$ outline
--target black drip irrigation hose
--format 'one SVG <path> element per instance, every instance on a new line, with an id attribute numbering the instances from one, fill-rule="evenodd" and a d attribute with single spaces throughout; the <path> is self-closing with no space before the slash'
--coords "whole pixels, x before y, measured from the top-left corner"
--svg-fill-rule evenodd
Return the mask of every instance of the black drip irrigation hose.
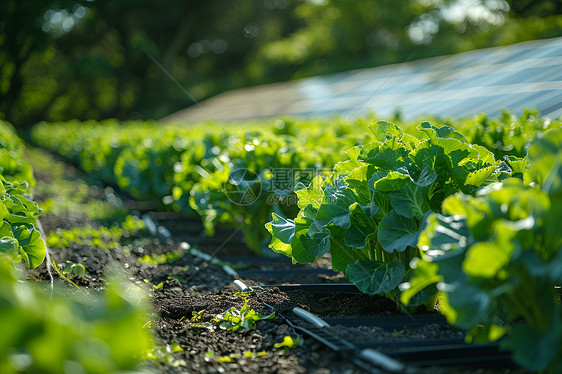
<path id="1" fill-rule="evenodd" d="M 483 344 L 466 344 L 463 338 L 423 339 L 404 341 L 382 341 L 352 342 L 334 335 L 329 330 L 332 326 L 339 325 L 351 327 L 364 326 L 379 327 L 386 330 L 392 330 L 406 327 L 411 328 L 421 327 L 428 324 L 449 325 L 441 314 L 373 317 L 335 318 L 321 318 L 299 307 L 292 308 L 292 312 L 298 319 L 289 318 L 261 299 L 263 305 L 271 309 L 296 331 L 311 337 L 330 349 L 339 353 L 364 370 L 372 374 L 389 373 L 415 373 L 417 367 L 438 366 L 472 366 L 485 364 L 486 367 L 500 367 L 504 368 L 515 367 L 509 352 L 500 351 L 498 342 Z M 240 279 L 233 279 L 233 285 L 241 291 L 252 291 L 274 287 L 283 291 L 298 290 L 316 294 L 326 293 L 357 294 L 361 292 L 352 284 L 345 283 L 321 284 L 289 284 L 248 287 Z M 248 275 L 262 273 L 257 271 L 237 271 L 217 258 L 186 245 L 190 254 L 200 258 L 205 262 L 219 265 L 229 277 L 238 278 L 241 274 Z M 173 236 L 167 228 L 157 225 L 147 213 L 141 217 L 152 235 L 173 238 Z M 299 325 L 298 320 L 306 321 L 309 326 Z"/>

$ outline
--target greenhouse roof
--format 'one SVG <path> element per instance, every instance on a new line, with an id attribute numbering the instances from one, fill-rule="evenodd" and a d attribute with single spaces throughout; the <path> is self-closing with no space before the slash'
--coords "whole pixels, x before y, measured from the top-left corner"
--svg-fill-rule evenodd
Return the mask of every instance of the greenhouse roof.
<path id="1" fill-rule="evenodd" d="M 464 53 L 372 68 L 348 71 L 340 73 L 229 91 L 166 117 L 164 121 L 177 121 L 192 122 L 207 120 L 234 121 L 273 117 L 282 115 L 305 116 L 324 116 L 338 114 L 347 117 L 373 112 L 382 117 L 391 117 L 399 110 L 404 120 L 412 119 L 425 115 L 462 117 L 484 112 L 495 117 L 503 107 L 519 113 L 525 108 L 537 108 L 544 117 L 559 118 L 562 114 L 562 37 L 521 43 L 508 46 L 476 50 Z"/>

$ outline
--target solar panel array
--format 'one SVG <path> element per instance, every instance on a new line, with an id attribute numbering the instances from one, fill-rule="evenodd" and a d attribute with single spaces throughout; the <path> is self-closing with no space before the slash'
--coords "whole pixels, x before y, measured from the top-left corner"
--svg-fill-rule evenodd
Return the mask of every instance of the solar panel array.
<path id="1" fill-rule="evenodd" d="M 229 91 L 207 100 L 198 106 L 193 106 L 168 117 L 163 120 L 193 122 L 212 119 L 226 122 L 286 115 L 301 116 L 327 116 L 337 114 L 346 117 L 365 114 L 368 110 L 382 117 L 389 117 L 400 111 L 404 119 L 418 118 L 425 115 L 463 117 L 483 112 L 496 116 L 502 108 L 507 108 L 518 114 L 525 108 L 538 108 L 542 115 L 554 118 L 562 117 L 562 38 L 526 42 L 504 47 L 492 48 L 398 64 L 366 69 L 356 70 L 330 75 Z"/>

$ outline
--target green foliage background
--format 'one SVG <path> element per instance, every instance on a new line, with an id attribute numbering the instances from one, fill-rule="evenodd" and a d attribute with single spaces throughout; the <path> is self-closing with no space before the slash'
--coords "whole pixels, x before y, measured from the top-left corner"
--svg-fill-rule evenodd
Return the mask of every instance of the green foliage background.
<path id="1" fill-rule="evenodd" d="M 154 0 L 122 0 L 109 2 L 97 0 L 4 0 L 0 14 L 0 111 L 8 121 L 19 127 L 26 127 L 40 120 L 99 119 L 114 117 L 121 119 L 139 119 L 158 118 L 193 104 L 150 58 L 156 60 L 199 100 L 228 89 L 426 57 L 521 41 L 562 35 L 562 4 L 556 1 L 504 0 L 406 0 L 398 2 L 389 0 L 248 0 L 216 1 L 170 0 L 164 3 Z"/>

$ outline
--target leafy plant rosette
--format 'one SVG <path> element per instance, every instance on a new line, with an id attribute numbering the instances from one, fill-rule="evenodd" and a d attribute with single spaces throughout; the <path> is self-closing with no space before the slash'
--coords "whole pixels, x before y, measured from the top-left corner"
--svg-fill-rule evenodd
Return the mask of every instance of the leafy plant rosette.
<path id="1" fill-rule="evenodd" d="M 149 330 L 144 327 L 149 309 L 144 291 L 137 285 L 118 277 L 117 272 L 109 276 L 110 281 L 103 294 L 93 293 L 86 295 L 73 293 L 59 289 L 48 292 L 27 282 L 19 281 L 13 272 L 11 261 L 8 257 L 0 253 L 0 328 L 2 335 L 0 342 L 0 372 L 8 374 L 25 372 L 30 373 L 138 373 L 142 370 L 140 359 L 143 353 L 153 345 Z"/>
<path id="2" fill-rule="evenodd" d="M 541 118 L 537 109 L 525 109 L 519 118 L 514 115 L 507 110 L 503 110 L 499 118 L 489 118 L 487 114 L 480 114 L 473 119 L 453 126 L 467 137 L 471 143 L 482 145 L 494 153 L 496 159 L 512 156 L 524 157 L 535 138 L 541 135 L 549 129 L 559 127 L 562 123 L 562 119 L 557 119 Z"/>
<path id="3" fill-rule="evenodd" d="M 34 268 L 40 265 L 43 261 L 45 257 L 45 245 L 40 235 L 39 231 L 35 229 L 36 221 L 41 212 L 37 205 L 26 192 L 28 183 L 8 182 L 0 174 L 0 252 L 7 255 L 15 262 L 23 261 L 29 268 Z"/>
<path id="4" fill-rule="evenodd" d="M 45 257 L 45 245 L 35 227 L 41 211 L 28 193 L 30 183 L 35 183 L 30 165 L 23 156 L 23 143 L 17 136 L 10 125 L 4 122 L 0 122 L 0 243 L 0 254 L 8 257 L 12 263 L 23 262 L 30 268 L 34 268 L 40 265 Z M 23 178 L 25 181 L 15 181 Z"/>
<path id="5" fill-rule="evenodd" d="M 294 221 L 273 212 L 273 220 L 265 226 L 272 235 L 271 248 L 292 258 L 294 263 L 307 263 L 330 253 L 333 270 L 344 272 L 347 278 L 365 293 L 383 295 L 396 300 L 399 293 L 398 285 L 410 278 L 409 263 L 418 254 L 417 243 L 425 216 L 434 211 L 439 212 L 443 199 L 457 192 L 471 193 L 477 188 L 503 177 L 511 171 L 505 164 L 495 160 L 492 153 L 480 146 L 467 143 L 465 137 L 448 126 L 438 128 L 426 122 L 419 124 L 417 129 L 425 134 L 425 138 L 419 138 L 405 133 L 392 123 L 380 121 L 368 127 L 374 133 L 375 141 L 347 150 L 349 160 L 336 164 L 333 175 L 327 178 L 317 177 L 308 187 L 302 186 L 297 192 L 300 211 Z M 436 289 L 427 289 L 410 304 L 424 304 L 436 294 Z"/>
<path id="6" fill-rule="evenodd" d="M 211 171 L 206 172 L 200 168 L 203 177 L 191 189 L 190 206 L 200 214 L 208 234 L 212 235 L 218 223 L 240 225 L 248 247 L 258 253 L 267 248 L 268 233 L 262 227 L 269 218 L 272 211 L 283 212 L 282 214 L 297 214 L 296 197 L 293 191 L 296 180 L 310 180 L 318 165 L 322 165 L 322 159 L 317 152 L 312 152 L 299 144 L 295 138 L 288 135 L 279 135 L 257 132 L 249 132 L 239 137 L 232 137 L 226 144 L 226 150 L 211 162 Z"/>
<path id="7" fill-rule="evenodd" d="M 562 283 L 562 141 L 562 128 L 547 131 L 528 151 L 529 168 L 525 172 L 525 183 L 520 179 L 511 178 L 484 188 L 474 197 L 459 194 L 446 199 L 443 204 L 443 214 L 434 213 L 428 217 L 427 224 L 418 241 L 422 257 L 415 265 L 413 278 L 403 287 L 402 302 L 407 303 L 420 290 L 436 283 L 441 291 L 440 305 L 449 322 L 469 331 L 468 339 L 480 342 L 493 341 L 507 334 L 502 346 L 512 350 L 514 360 L 529 370 L 562 374 L 562 306 L 560 302 L 560 287 Z"/>
<path id="8" fill-rule="evenodd" d="M 23 157 L 24 145 L 20 138 L 17 135 L 13 127 L 10 123 L 4 121 L 0 121 L 0 173 L 9 180 L 26 180 L 31 186 L 35 186 L 35 180 L 30 166 L 26 159 Z"/>

